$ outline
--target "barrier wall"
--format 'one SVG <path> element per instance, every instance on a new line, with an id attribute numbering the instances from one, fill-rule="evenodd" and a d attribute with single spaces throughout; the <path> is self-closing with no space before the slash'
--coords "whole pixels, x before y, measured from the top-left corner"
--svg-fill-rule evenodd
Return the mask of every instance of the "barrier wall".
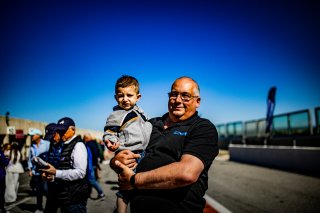
<path id="1" fill-rule="evenodd" d="M 320 148 L 316 147 L 299 147 L 291 148 L 279 146 L 265 146 L 241 145 L 237 145 L 231 144 L 229 147 L 230 160 L 244 163 L 251 164 L 284 170 L 315 176 L 320 176 Z"/>

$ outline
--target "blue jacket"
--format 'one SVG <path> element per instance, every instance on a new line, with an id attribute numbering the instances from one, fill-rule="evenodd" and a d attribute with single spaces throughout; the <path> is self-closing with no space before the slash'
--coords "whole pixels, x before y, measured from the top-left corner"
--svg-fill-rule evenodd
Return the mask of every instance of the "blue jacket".
<path id="1" fill-rule="evenodd" d="M 6 174 L 6 170 L 5 169 L 6 167 L 9 163 L 9 158 L 6 157 L 2 151 L 1 149 L 0 152 L 0 179 L 3 179 L 4 178 Z"/>

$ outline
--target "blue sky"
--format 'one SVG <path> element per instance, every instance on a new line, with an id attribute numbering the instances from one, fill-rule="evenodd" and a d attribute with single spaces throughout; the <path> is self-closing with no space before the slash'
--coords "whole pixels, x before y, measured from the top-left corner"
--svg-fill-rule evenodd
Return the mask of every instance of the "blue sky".
<path id="1" fill-rule="evenodd" d="M 194 78 L 200 85 L 202 101 L 199 110 L 201 116 L 209 118 L 214 124 L 263 118 L 266 114 L 266 100 L 269 87 L 277 86 L 275 114 L 305 109 L 311 110 L 320 105 L 319 81 L 320 27 L 319 7 L 312 1 L 266 1 L 262 0 L 238 1 L 234 0 L 218 1 L 201 0 L 195 1 L 178 0 L 166 1 L 121 1 L 13 1 L 5 0 L 0 2 L 1 32 L 0 65 L 1 71 L 0 112 L 3 116 L 9 110 L 11 117 L 47 122 L 56 122 L 60 117 L 68 116 L 74 119 L 78 127 L 98 130 L 102 130 L 107 117 L 116 103 L 113 97 L 115 81 L 123 74 L 134 75 L 140 81 L 142 98 L 139 104 L 150 117 L 160 116 L 167 111 L 167 94 L 174 79 L 185 75 Z"/>

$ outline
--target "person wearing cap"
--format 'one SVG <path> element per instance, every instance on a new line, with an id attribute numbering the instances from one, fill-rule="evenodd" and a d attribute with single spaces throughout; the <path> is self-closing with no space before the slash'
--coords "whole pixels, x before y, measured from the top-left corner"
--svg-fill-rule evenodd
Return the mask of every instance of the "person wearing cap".
<path id="1" fill-rule="evenodd" d="M 61 136 L 60 135 L 57 131 L 57 124 L 53 123 L 51 123 L 47 125 L 45 129 L 45 135 L 44 139 L 48 141 L 50 141 L 50 147 L 47 156 L 47 162 L 56 167 L 59 165 L 60 161 L 60 156 L 62 151 L 63 143 L 61 140 Z"/>
<path id="2" fill-rule="evenodd" d="M 58 167 L 60 160 L 61 153 L 63 144 L 61 140 L 60 139 L 60 135 L 57 133 L 56 128 L 57 124 L 53 123 L 49 123 L 45 128 L 45 135 L 44 139 L 50 141 L 50 147 L 48 152 L 47 159 L 46 161 L 55 167 Z M 48 181 L 47 182 L 48 190 L 47 196 L 44 213 L 48 213 L 53 212 L 57 212 L 58 208 L 58 196 L 56 188 L 57 182 L 52 181 Z M 45 173 L 42 173 L 43 179 L 47 180 Z M 53 174 L 52 176 L 47 179 L 51 178 L 53 178 Z"/>
<path id="3" fill-rule="evenodd" d="M 40 213 L 43 212 L 43 205 L 42 207 L 43 197 L 46 192 L 46 184 L 43 180 L 41 176 L 41 173 L 37 167 L 32 161 L 32 159 L 36 156 L 38 156 L 45 160 L 49 149 L 50 143 L 51 142 L 42 139 L 42 132 L 38 129 L 34 128 L 30 130 L 30 132 L 31 140 L 32 144 L 29 151 L 28 166 L 29 171 L 28 173 L 32 178 L 31 182 L 32 181 L 35 186 L 36 190 L 37 204 L 37 208 L 36 213 Z"/>
<path id="4" fill-rule="evenodd" d="M 44 172 L 43 178 L 47 180 L 56 182 L 57 198 L 58 206 L 62 212 L 76 212 L 83 213 L 87 212 L 86 206 L 89 195 L 89 183 L 86 177 L 87 161 L 87 150 L 84 143 L 82 141 L 81 136 L 75 134 L 75 123 L 70 117 L 64 117 L 57 122 L 56 131 L 60 136 L 63 143 L 59 163 L 55 167 L 52 163 L 48 163 L 49 167 L 41 170 Z"/>

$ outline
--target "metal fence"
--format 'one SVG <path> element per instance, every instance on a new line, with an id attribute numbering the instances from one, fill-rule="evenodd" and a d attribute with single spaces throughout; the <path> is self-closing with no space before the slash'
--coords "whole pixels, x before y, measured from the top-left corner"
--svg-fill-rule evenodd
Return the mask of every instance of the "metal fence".
<path id="1" fill-rule="evenodd" d="M 303 146 L 320 147 L 320 106 L 314 109 L 315 126 L 313 126 L 311 111 L 307 109 L 275 115 L 273 117 L 272 127 L 270 133 L 266 133 L 266 118 L 246 121 L 228 122 L 230 123 L 216 125 L 219 135 L 219 146 L 223 149 L 228 149 L 229 144 L 257 145 L 272 146 Z"/>

